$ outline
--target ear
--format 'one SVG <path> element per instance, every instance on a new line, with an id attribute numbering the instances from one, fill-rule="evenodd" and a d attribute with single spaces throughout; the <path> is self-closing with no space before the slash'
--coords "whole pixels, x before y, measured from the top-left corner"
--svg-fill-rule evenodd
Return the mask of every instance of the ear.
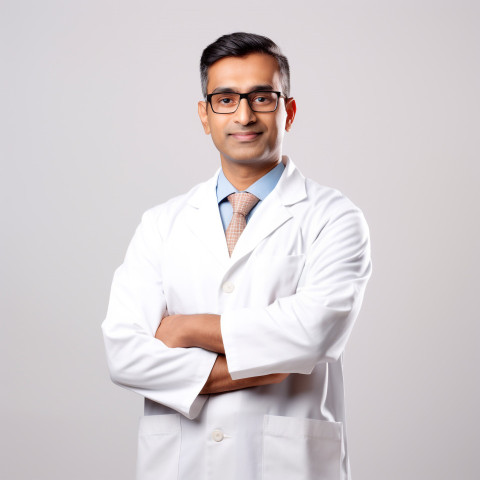
<path id="1" fill-rule="evenodd" d="M 290 131 L 293 122 L 296 114 L 296 103 L 293 97 L 286 99 L 285 103 L 285 107 L 287 114 L 286 122 L 285 125 L 285 129 L 287 132 Z"/>
<path id="2" fill-rule="evenodd" d="M 198 114 L 200 118 L 205 134 L 210 134 L 210 128 L 208 123 L 207 104 L 205 101 L 199 101 L 198 104 Z"/>

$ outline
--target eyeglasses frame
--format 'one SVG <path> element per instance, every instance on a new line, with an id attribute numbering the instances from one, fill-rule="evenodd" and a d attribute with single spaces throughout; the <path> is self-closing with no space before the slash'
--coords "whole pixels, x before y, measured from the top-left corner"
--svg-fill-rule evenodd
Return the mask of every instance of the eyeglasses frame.
<path id="1" fill-rule="evenodd" d="M 272 113 L 276 111 L 278 107 L 280 97 L 286 99 L 288 98 L 279 91 L 267 90 L 256 90 L 247 93 L 229 92 L 220 92 L 207 94 L 206 97 L 207 104 L 210 104 L 211 109 L 213 113 L 218 114 L 231 114 L 235 113 L 238 109 L 240 105 L 242 99 L 246 99 L 247 103 L 252 111 L 256 113 Z M 253 109 L 249 101 L 248 96 L 255 93 L 273 93 L 277 94 L 277 98 L 276 105 L 274 110 L 266 111 L 257 111 Z M 213 108 L 211 98 L 215 95 L 225 94 L 226 93 L 235 94 L 240 96 L 238 104 L 235 110 L 231 112 L 216 112 Z"/>

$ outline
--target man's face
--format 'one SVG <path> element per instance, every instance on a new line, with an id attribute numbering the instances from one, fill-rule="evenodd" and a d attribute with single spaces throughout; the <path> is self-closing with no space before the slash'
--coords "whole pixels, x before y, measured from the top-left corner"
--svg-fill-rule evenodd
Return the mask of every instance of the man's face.
<path id="1" fill-rule="evenodd" d="M 216 114 L 206 102 L 199 102 L 199 115 L 206 134 L 211 134 L 213 142 L 220 153 L 223 162 L 247 165 L 249 164 L 262 165 L 274 164 L 280 160 L 282 152 L 282 144 L 284 132 L 290 130 L 295 114 L 295 100 L 280 98 L 276 112 L 266 113 L 252 112 L 246 99 L 242 99 L 236 112 L 229 114 Z M 208 74 L 207 93 L 215 93 L 221 89 L 229 89 L 234 92 L 241 93 L 247 93 L 258 89 L 282 91 L 281 82 L 281 75 L 276 61 L 271 55 L 256 53 L 243 57 L 226 57 L 216 62 L 209 69 Z"/>

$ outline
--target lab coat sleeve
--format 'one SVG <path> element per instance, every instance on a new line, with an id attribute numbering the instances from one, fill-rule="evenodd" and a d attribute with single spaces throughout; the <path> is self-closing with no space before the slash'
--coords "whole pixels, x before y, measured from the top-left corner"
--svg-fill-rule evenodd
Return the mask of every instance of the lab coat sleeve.
<path id="1" fill-rule="evenodd" d="M 307 249 L 305 263 L 295 294 L 277 299 L 265 308 L 244 308 L 224 313 L 221 318 L 221 329 L 229 371 L 233 379 L 238 379 L 275 373 L 293 373 L 310 374 L 318 362 L 336 361 L 342 353 L 361 305 L 366 284 L 371 272 L 370 249 L 368 227 L 361 212 L 353 206 L 335 212 Z"/>
<path id="2" fill-rule="evenodd" d="M 107 314 L 102 325 L 109 369 L 112 381 L 156 402 L 169 407 L 189 418 L 195 418 L 199 413 L 208 396 L 199 394 L 209 376 L 217 355 L 199 348 L 169 348 L 154 336 L 161 318 L 167 314 L 167 307 L 164 294 L 161 270 L 162 240 L 158 227 L 159 221 L 158 207 L 146 212 L 129 246 L 124 263 L 115 271 Z"/>

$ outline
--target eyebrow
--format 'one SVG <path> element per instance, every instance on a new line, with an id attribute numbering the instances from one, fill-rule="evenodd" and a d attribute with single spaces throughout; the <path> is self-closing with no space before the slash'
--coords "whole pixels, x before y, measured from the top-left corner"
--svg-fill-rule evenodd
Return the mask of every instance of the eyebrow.
<path id="1" fill-rule="evenodd" d="M 273 86 L 269 84 L 259 84 L 261 85 L 256 85 L 250 88 L 248 92 L 245 93 L 250 93 L 254 91 L 270 91 L 275 90 Z M 240 93 L 238 90 L 230 87 L 217 87 L 217 88 L 213 90 L 212 94 L 217 93 Z"/>

